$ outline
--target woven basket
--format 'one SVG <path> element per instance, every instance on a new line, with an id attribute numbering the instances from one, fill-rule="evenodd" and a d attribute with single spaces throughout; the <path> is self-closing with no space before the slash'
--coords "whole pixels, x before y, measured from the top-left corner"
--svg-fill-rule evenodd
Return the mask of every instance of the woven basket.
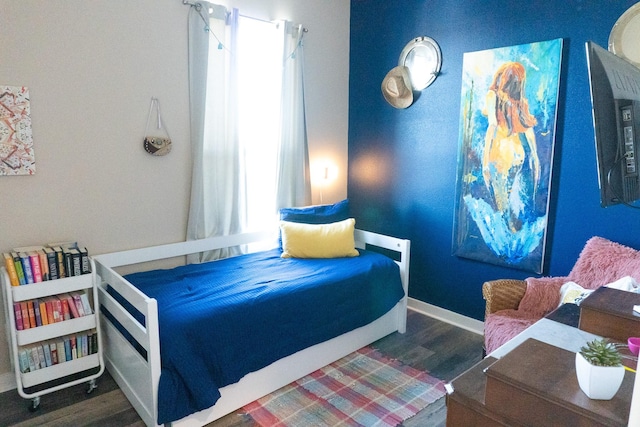
<path id="1" fill-rule="evenodd" d="M 512 279 L 501 279 L 497 280 L 484 282 L 482 289 L 483 297 L 486 301 L 485 318 L 490 314 L 503 309 L 517 309 L 526 289 L 526 282 L 522 280 Z"/>

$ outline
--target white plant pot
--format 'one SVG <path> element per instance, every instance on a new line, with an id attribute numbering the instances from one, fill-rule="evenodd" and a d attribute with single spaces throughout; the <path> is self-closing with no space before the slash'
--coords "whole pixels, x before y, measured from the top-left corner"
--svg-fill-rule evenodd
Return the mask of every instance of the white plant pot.
<path id="1" fill-rule="evenodd" d="M 624 377 L 625 371 L 623 366 L 611 367 L 595 366 L 591 364 L 577 351 L 575 361 L 577 378 L 581 389 L 589 398 L 597 400 L 611 400 L 617 392 L 621 385 Z"/>

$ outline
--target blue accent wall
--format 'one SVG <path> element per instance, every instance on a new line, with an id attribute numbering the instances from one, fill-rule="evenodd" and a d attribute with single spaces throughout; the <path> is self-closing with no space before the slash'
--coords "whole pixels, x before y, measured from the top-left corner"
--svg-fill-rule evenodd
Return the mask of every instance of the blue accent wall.
<path id="1" fill-rule="evenodd" d="M 568 274 L 587 240 L 597 235 L 640 249 L 640 211 L 622 206 L 600 208 L 585 42 L 591 40 L 606 48 L 610 31 L 616 21 L 636 1 L 538 0 L 529 2 L 461 0 L 457 1 L 425 1 L 351 0 L 351 9 L 348 195 L 358 227 L 410 239 L 412 255 L 409 293 L 411 297 L 476 319 L 483 320 L 484 308 L 481 290 L 483 281 L 500 278 L 525 278 L 534 274 L 452 256 L 453 223 L 456 188 L 462 65 L 463 53 L 560 38 L 564 41 L 544 275 L 559 276 Z M 432 36 L 441 47 L 443 58 L 441 74 L 408 109 L 398 110 L 390 106 L 381 95 L 381 82 L 388 71 L 395 66 L 405 44 L 417 36 Z"/>

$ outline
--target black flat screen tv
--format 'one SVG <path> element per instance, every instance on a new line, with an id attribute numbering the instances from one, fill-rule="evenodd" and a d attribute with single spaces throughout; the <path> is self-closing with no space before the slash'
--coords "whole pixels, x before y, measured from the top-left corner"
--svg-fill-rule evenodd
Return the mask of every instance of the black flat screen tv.
<path id="1" fill-rule="evenodd" d="M 640 181 L 638 157 L 640 144 L 640 68 L 608 51 L 589 40 L 586 44 L 586 49 L 591 95 L 601 207 L 606 207 L 618 204 L 631 204 L 640 198 Z"/>

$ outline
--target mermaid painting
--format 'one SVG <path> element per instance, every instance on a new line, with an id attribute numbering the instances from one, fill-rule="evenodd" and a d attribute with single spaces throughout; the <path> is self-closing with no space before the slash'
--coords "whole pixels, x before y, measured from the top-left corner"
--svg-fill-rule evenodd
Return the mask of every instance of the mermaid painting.
<path id="1" fill-rule="evenodd" d="M 548 206 L 562 40 L 551 41 L 465 54 L 461 108 L 461 121 L 458 186 L 453 244 L 456 255 L 516 268 L 541 272 L 548 211 Z"/>

